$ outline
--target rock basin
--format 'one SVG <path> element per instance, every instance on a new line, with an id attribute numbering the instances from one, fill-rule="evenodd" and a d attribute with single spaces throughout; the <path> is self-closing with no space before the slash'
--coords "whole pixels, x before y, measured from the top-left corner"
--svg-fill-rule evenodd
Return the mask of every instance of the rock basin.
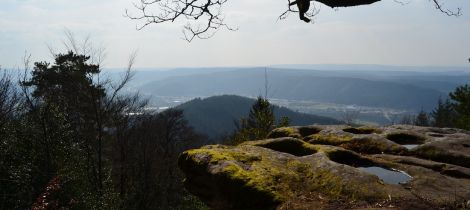
<path id="1" fill-rule="evenodd" d="M 384 183 L 391 184 L 405 184 L 412 180 L 412 177 L 408 174 L 406 172 L 395 169 L 390 169 L 382 167 L 375 166 L 372 166 L 368 167 L 358 167 L 358 169 L 362 170 L 368 173 L 373 174 L 379 177 Z"/>
<path id="2" fill-rule="evenodd" d="M 417 144 L 403 144 L 405 145 L 401 145 L 403 146 L 409 150 L 413 149 L 421 145 Z"/>

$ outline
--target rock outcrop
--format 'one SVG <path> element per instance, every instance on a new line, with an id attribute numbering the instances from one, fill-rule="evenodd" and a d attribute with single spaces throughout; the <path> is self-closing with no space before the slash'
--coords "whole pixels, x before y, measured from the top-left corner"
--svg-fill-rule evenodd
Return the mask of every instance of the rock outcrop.
<path id="1" fill-rule="evenodd" d="M 401 209 L 470 208 L 470 133 L 462 130 L 410 126 L 370 127 L 353 128 L 346 126 L 307 126 L 303 127 L 288 127 L 276 129 L 271 132 L 268 139 L 246 142 L 237 146 L 211 145 L 184 152 L 179 159 L 179 166 L 186 175 L 185 187 L 214 209 L 372 209 L 376 208 Z"/>

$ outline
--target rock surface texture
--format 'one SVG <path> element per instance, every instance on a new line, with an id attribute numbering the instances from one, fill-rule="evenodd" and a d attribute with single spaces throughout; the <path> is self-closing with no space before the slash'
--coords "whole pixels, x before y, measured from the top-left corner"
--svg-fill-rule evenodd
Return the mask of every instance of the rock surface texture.
<path id="1" fill-rule="evenodd" d="M 197 196 L 213 209 L 347 209 L 470 209 L 470 132 L 456 129 L 423 127 L 398 125 L 387 127 L 357 127 L 339 126 L 314 126 L 277 128 L 270 133 L 269 139 L 246 142 L 237 146 L 211 145 L 184 152 L 179 159 L 179 166 L 186 175 L 185 185 L 189 192 Z"/>

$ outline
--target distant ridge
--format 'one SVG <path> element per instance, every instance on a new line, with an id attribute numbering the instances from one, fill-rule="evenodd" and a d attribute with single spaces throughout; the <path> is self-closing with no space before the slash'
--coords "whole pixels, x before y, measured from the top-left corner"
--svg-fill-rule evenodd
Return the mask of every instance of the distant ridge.
<path id="1" fill-rule="evenodd" d="M 178 109 L 182 109 L 186 118 L 196 131 L 206 134 L 211 137 L 214 138 L 229 134 L 236 129 L 235 122 L 239 121 L 240 118 L 248 116 L 249 111 L 255 99 L 233 95 L 221 95 L 202 99 L 198 98 L 187 102 L 176 107 Z M 276 117 L 286 116 L 290 118 L 291 122 L 291 125 L 308 125 L 317 123 L 318 124 L 337 124 L 342 122 L 331 118 L 296 112 L 284 107 L 274 106 L 274 112 Z"/>
<path id="2" fill-rule="evenodd" d="M 429 111 L 433 108 L 439 97 L 445 97 L 448 91 L 459 84 L 459 80 L 469 78 L 470 76 L 460 76 L 450 82 L 434 80 L 441 75 L 429 76 L 429 80 L 425 80 L 419 75 L 409 73 L 396 75 L 392 73 L 370 75 L 373 73 L 341 72 L 316 71 L 304 70 L 293 70 L 269 69 L 270 97 L 281 99 L 298 100 L 306 100 L 342 104 L 353 104 L 363 106 L 393 108 L 419 111 L 422 108 Z M 220 72 L 170 77 L 141 85 L 138 89 L 142 92 L 151 94 L 155 96 L 173 96 L 196 97 L 229 94 L 255 97 L 263 93 L 264 75 L 264 67 Z"/>
<path id="3" fill-rule="evenodd" d="M 465 72 L 470 73 L 470 69 L 467 65 L 455 66 L 397 66 L 393 65 L 371 64 L 282 64 L 278 65 L 273 65 L 269 68 L 291 69 L 308 70 L 328 70 L 351 71 L 386 71 L 411 72 L 461 72 L 459 73 Z"/>

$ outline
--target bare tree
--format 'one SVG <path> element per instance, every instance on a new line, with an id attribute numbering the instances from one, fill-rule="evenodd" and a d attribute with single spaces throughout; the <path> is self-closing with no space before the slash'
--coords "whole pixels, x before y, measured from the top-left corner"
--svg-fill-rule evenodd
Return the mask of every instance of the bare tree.
<path id="1" fill-rule="evenodd" d="M 236 30 L 236 28 L 230 27 L 225 23 L 222 8 L 229 0 L 136 0 L 133 4 L 134 8 L 137 12 L 137 15 L 126 9 L 125 16 L 133 20 L 142 22 L 136 28 L 140 30 L 151 24 L 171 23 L 180 20 L 185 20 L 187 21 L 183 28 L 184 39 L 190 42 L 195 38 L 204 39 L 212 37 L 219 29 L 224 28 L 231 30 Z M 310 22 L 310 18 L 317 14 L 319 10 L 315 3 L 320 3 L 332 8 L 357 6 L 362 5 L 368 5 L 382 0 L 287 0 L 287 10 L 280 15 L 278 19 L 285 19 L 291 13 L 299 13 L 299 18 L 306 22 Z M 436 9 L 449 16 L 461 16 L 461 9 L 457 8 L 453 11 L 445 8 L 440 0 L 429 0 L 435 5 Z M 290 8 L 296 5 L 296 9 Z"/>
<path id="2" fill-rule="evenodd" d="M 345 124 L 350 125 L 354 125 L 354 124 L 357 120 L 360 114 L 360 110 L 345 110 L 341 117 L 341 120 L 344 121 Z"/>
<path id="3" fill-rule="evenodd" d="M 0 66 L 0 129 L 9 121 L 10 121 L 12 117 L 20 99 L 17 90 L 14 85 L 12 81 L 11 74 L 6 70 L 2 70 Z"/>
<path id="4" fill-rule="evenodd" d="M 407 115 L 403 115 L 399 123 L 405 125 L 413 125 L 416 117 L 415 116 L 410 114 L 405 114 Z"/>

